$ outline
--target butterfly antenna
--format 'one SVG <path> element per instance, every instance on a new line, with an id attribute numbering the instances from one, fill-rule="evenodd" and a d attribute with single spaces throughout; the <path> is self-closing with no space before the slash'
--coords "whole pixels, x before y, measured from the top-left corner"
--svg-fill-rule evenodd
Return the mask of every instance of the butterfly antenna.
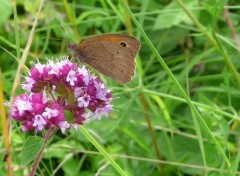
<path id="1" fill-rule="evenodd" d="M 61 41 L 65 42 L 63 43 L 68 43 L 68 41 L 62 39 L 50 37 L 44 37 L 40 39 L 44 40 L 48 39 L 52 40 Z"/>

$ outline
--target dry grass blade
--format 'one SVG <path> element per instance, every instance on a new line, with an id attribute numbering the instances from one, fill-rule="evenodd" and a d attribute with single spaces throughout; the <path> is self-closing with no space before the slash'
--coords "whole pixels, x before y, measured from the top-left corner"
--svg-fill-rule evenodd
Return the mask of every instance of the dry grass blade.
<path id="1" fill-rule="evenodd" d="M 24 51 L 19 64 L 18 67 L 18 68 L 14 82 L 12 91 L 11 93 L 10 106 L 9 110 L 11 111 L 13 103 L 13 101 L 15 97 L 15 93 L 18 86 L 20 82 L 20 80 L 21 74 L 25 64 L 30 48 L 33 38 L 39 16 L 40 13 L 43 5 L 44 4 L 44 0 L 41 0 L 41 2 L 37 13 L 35 19 L 33 23 L 32 29 L 28 39 L 27 44 Z"/>

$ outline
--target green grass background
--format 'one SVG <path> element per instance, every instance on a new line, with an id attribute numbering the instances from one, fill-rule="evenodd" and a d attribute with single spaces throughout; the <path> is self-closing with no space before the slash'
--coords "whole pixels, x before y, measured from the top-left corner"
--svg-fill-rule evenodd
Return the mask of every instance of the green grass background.
<path id="1" fill-rule="evenodd" d="M 121 0 L 75 0 L 50 1 L 30 0 L 16 1 L 16 7 L 12 1 L 0 0 L 0 42 L 1 50 L 0 55 L 1 77 L 5 101 L 10 101 L 13 87 L 17 87 L 16 95 L 22 94 L 20 83 L 14 79 L 19 76 L 18 66 L 23 64 L 29 67 L 38 61 L 45 63 L 47 58 L 58 58 L 63 55 L 70 55 L 66 47 L 67 42 L 78 42 L 90 36 L 105 33 L 118 33 L 134 35 L 141 41 L 141 49 L 137 61 L 136 74 L 131 82 L 121 86 L 111 79 L 97 73 L 113 92 L 114 99 L 113 104 L 115 109 L 111 113 L 109 118 L 103 118 L 98 121 L 93 121 L 78 131 L 72 130 L 66 134 L 57 133 L 44 152 L 43 158 L 37 171 L 41 175 L 127 175 L 196 176 L 240 175 L 239 168 L 239 124 L 240 78 L 238 73 L 240 68 L 240 50 L 239 45 L 232 35 L 233 31 L 226 22 L 230 20 L 237 35 L 240 31 L 240 5 L 237 0 L 226 1 L 208 0 L 197 1 L 189 0 L 148 0 L 144 1 L 136 0 L 127 1 Z M 22 175 L 29 172 L 31 166 L 21 165 L 21 151 L 24 141 L 34 133 L 22 133 L 21 126 L 12 120 L 10 131 L 12 164 L 15 175 Z M 1 135 L 0 168 L 0 175 L 7 175 L 3 134 Z M 27 42 L 41 2 L 43 6 L 37 21 L 37 25 L 31 42 Z M 25 66 L 21 74 L 26 75 L 27 71 Z M 229 13 L 229 18 L 223 11 L 227 9 Z M 29 45 L 29 52 L 26 52 L 27 45 Z M 27 61 L 23 61 L 25 54 Z M 1 124 L 1 134 L 3 129 Z"/>

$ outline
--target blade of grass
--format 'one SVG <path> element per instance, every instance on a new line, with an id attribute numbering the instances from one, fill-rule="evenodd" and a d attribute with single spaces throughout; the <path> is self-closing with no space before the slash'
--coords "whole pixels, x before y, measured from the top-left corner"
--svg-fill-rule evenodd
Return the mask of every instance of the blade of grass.
<path id="1" fill-rule="evenodd" d="M 65 11 L 66 9 L 67 16 L 70 22 L 73 29 L 74 34 L 78 41 L 82 40 L 81 39 L 81 38 L 78 31 L 77 30 L 76 26 L 75 19 L 72 14 L 71 11 L 72 13 L 71 7 L 70 9 L 69 3 L 65 0 L 63 0 Z"/>
<path id="2" fill-rule="evenodd" d="M 18 22 L 17 13 L 16 4 L 16 0 L 13 0 L 13 4 L 14 16 L 15 32 L 16 47 L 17 49 L 17 59 L 21 58 L 20 57 L 20 52 L 19 48 L 20 50 L 19 35 Z"/>
<path id="3" fill-rule="evenodd" d="M 13 175 L 12 164 L 11 154 L 10 151 L 9 130 L 7 121 L 6 114 L 4 107 L 3 88 L 2 90 L 2 77 L 1 68 L 0 70 L 0 110 L 1 118 L 2 128 L 3 132 L 2 133 L 4 138 L 5 152 L 7 163 L 7 167 L 8 175 L 11 176 Z"/>
<path id="4" fill-rule="evenodd" d="M 37 22 L 39 18 L 40 13 L 44 3 L 44 0 L 41 0 L 41 2 L 37 13 L 35 19 L 33 23 L 31 32 L 28 39 L 27 44 L 24 51 L 20 61 L 14 82 L 11 94 L 10 105 L 10 106 L 9 110 L 11 111 L 13 103 L 13 101 L 15 97 L 15 93 L 18 86 L 20 82 L 21 74 L 27 58 L 30 48 L 33 38 L 34 34 L 37 24 Z"/>
<path id="5" fill-rule="evenodd" d="M 234 115 L 224 111 L 222 111 L 216 108 L 217 107 L 213 108 L 212 106 L 208 106 L 204 104 L 193 101 L 192 100 L 192 104 L 193 104 L 201 109 L 201 108 L 204 109 L 210 110 L 217 113 L 225 116 L 231 119 L 233 119 L 240 120 L 240 119 L 236 114 Z M 169 98 L 180 102 L 187 103 L 186 99 L 179 97 L 166 94 L 162 93 L 149 90 L 145 89 L 142 90 L 142 91 L 149 94 L 153 94 L 163 97 Z"/>
<path id="6" fill-rule="evenodd" d="M 201 129 L 198 122 L 196 117 L 194 113 L 191 108 L 191 115 L 192 113 L 194 127 L 196 132 L 199 145 L 201 152 L 202 157 L 205 169 L 207 166 L 205 151 L 204 147 L 203 138 L 201 133 Z M 186 75 L 185 73 L 186 81 L 187 94 L 190 98 L 189 83 L 189 74 L 190 70 L 189 65 L 189 58 L 190 48 L 188 48 L 185 50 L 186 60 Z M 208 172 L 205 170 L 204 169 L 205 173 L 204 175 L 207 176 Z"/>
<path id="7" fill-rule="evenodd" d="M 234 162 L 231 169 L 232 173 L 231 171 L 231 176 L 235 176 L 237 174 L 237 170 L 239 166 L 240 158 L 240 151 L 239 149 L 235 160 L 234 161 Z"/>
<path id="8" fill-rule="evenodd" d="M 96 141 L 86 129 L 82 126 L 80 126 L 80 129 L 81 131 L 84 135 L 96 148 L 108 161 L 119 173 L 121 175 L 125 176 L 127 175 L 121 168 L 113 159 L 101 145 Z"/>
<path id="9" fill-rule="evenodd" d="M 149 114 L 148 105 L 145 95 L 142 93 L 140 94 L 141 98 L 141 103 L 144 111 L 143 113 L 146 119 L 148 126 L 149 134 L 152 139 L 153 144 L 156 156 L 157 156 L 158 160 L 161 160 L 161 155 L 160 150 L 161 150 L 159 146 L 158 145 L 158 144 L 154 128 L 153 129 L 153 124 L 152 124 L 150 115 Z M 159 164 L 159 170 L 162 176 L 165 176 L 164 166 L 161 164 Z"/>

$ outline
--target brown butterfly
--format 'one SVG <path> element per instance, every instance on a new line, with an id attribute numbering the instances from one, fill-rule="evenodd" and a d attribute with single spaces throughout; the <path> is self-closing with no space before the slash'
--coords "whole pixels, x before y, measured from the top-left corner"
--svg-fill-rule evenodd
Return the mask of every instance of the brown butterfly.
<path id="1" fill-rule="evenodd" d="M 82 41 L 78 44 L 68 43 L 68 50 L 72 51 L 74 57 L 80 60 L 83 64 L 87 64 L 91 66 L 103 74 L 110 77 L 118 82 L 122 84 L 130 81 L 135 72 L 135 68 L 136 66 L 135 62 L 135 58 L 139 51 L 141 45 L 138 39 L 128 35 L 118 34 L 104 34 L 102 35 L 94 36 Z"/>

